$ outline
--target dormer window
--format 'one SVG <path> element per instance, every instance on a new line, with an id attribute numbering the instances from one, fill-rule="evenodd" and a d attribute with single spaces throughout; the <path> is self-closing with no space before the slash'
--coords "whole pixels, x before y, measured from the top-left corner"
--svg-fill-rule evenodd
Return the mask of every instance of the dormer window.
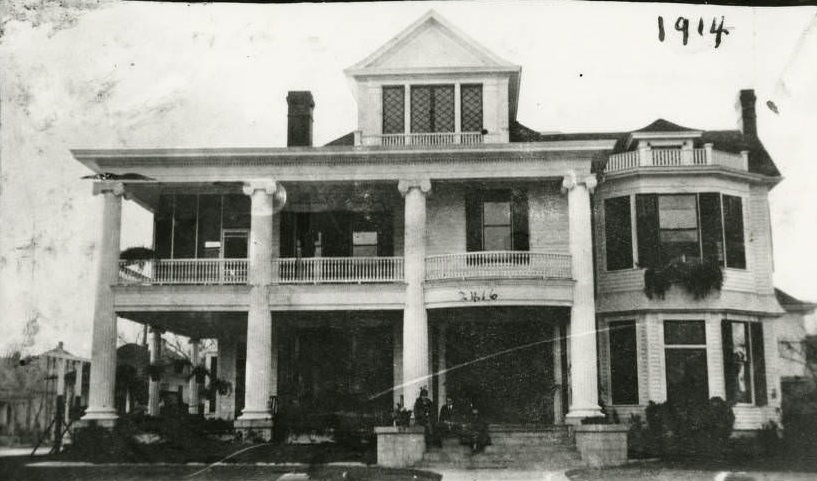
<path id="1" fill-rule="evenodd" d="M 391 85 L 382 87 L 382 133 L 385 135 L 410 133 L 415 134 L 440 133 L 483 133 L 483 84 L 444 84 L 442 85 Z M 409 114 L 407 119 L 406 112 L 406 91 L 408 87 L 408 102 Z M 459 90 L 459 105 L 455 102 Z M 407 120 L 409 129 L 407 133 L 406 124 Z M 459 123 L 459 130 L 455 129 Z"/>
<path id="2" fill-rule="evenodd" d="M 435 85 L 433 86 L 411 86 L 411 133 L 441 133 L 454 132 L 455 120 L 454 85 Z"/>

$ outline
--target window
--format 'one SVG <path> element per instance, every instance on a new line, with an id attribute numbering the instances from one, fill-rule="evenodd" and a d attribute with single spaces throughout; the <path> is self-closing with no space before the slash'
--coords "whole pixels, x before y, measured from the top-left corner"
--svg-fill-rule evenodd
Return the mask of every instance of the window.
<path id="1" fill-rule="evenodd" d="M 641 267 L 656 267 L 680 258 L 701 259 L 717 263 L 722 266 L 742 269 L 746 268 L 742 202 L 740 197 L 711 193 L 693 194 L 640 194 L 636 195 L 636 226 L 638 253 L 638 262 Z M 607 233 L 608 243 L 611 236 L 617 237 L 612 246 L 618 249 L 613 254 L 623 252 L 625 243 L 630 241 L 623 227 L 612 226 L 613 231 Z M 608 270 L 622 267 L 615 263 Z M 623 208 L 619 207 L 619 212 L 623 212 Z"/>
<path id="2" fill-rule="evenodd" d="M 474 84 L 472 85 L 462 85 L 460 89 L 461 91 L 461 132 L 481 132 L 483 128 L 483 89 L 481 84 Z"/>
<path id="3" fill-rule="evenodd" d="M 638 374 L 637 357 L 636 328 L 635 320 L 609 322 L 609 337 L 611 365 L 611 389 L 612 403 L 616 405 L 627 404 L 638 404 Z"/>
<path id="4" fill-rule="evenodd" d="M 762 324 L 757 322 L 745 322 L 725 320 L 722 323 L 722 333 L 724 364 L 724 373 L 727 401 L 731 402 L 763 405 L 767 404 L 763 334 Z"/>
<path id="5" fill-rule="evenodd" d="M 411 99 L 411 133 L 433 133 L 454 132 L 455 118 L 454 85 L 437 85 L 435 86 L 414 86 L 410 87 Z"/>
<path id="6" fill-rule="evenodd" d="M 468 252 L 505 250 L 522 251 L 529 251 L 528 226 L 528 205 L 525 193 L 517 190 L 495 190 L 491 191 L 476 191 L 467 195 L 466 202 L 466 214 L 467 248 Z"/>
<path id="7" fill-rule="evenodd" d="M 383 134 L 401 134 L 405 133 L 405 90 L 403 86 L 385 86 L 382 90 L 383 120 Z"/>
<path id="8" fill-rule="evenodd" d="M 664 321 L 664 335 L 666 370 L 667 399 L 673 403 L 696 402 L 704 402 L 709 398 L 706 350 L 706 341 L 705 322 L 696 320 Z"/>
<path id="9" fill-rule="evenodd" d="M 629 195 L 605 200 L 605 230 L 607 271 L 633 268 L 632 238 L 631 231 L 631 208 Z"/>
<path id="10" fill-rule="evenodd" d="M 368 231 L 366 232 L 353 232 L 352 241 L 353 239 L 353 246 L 352 257 L 376 257 L 378 254 L 378 233 L 375 231 Z"/>

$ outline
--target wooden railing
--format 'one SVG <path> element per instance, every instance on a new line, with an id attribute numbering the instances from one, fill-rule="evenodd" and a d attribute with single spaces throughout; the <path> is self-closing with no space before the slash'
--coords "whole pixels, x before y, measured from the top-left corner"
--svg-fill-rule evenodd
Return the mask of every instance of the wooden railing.
<path id="1" fill-rule="evenodd" d="M 284 284 L 354 283 L 372 283 L 399 282 L 404 280 L 403 257 L 322 257 L 320 258 L 281 258 L 273 261 L 273 278 Z"/>
<path id="2" fill-rule="evenodd" d="M 367 135 L 363 136 L 363 145 L 399 146 L 416 145 L 430 146 L 454 144 L 479 144 L 483 143 L 483 134 L 480 132 L 466 132 L 456 133 L 453 132 L 449 133 L 420 133 L 398 134 Z"/>
<path id="3" fill-rule="evenodd" d="M 489 251 L 429 256 L 426 260 L 426 280 L 484 278 L 554 278 L 567 279 L 571 278 L 571 256 L 567 254 L 558 254 L 534 252 L 508 251 Z"/>
<path id="4" fill-rule="evenodd" d="M 610 155 L 605 170 L 608 173 L 624 171 L 647 167 L 665 167 L 688 166 L 716 165 L 739 170 L 748 170 L 747 157 L 742 154 L 736 154 L 705 148 L 697 149 L 659 149 L 631 151 Z"/>
<path id="5" fill-rule="evenodd" d="M 119 272 L 119 284 L 179 284 L 196 285 L 219 284 L 247 284 L 248 263 L 247 259 L 166 259 L 164 260 L 127 261 L 120 261 Z"/>

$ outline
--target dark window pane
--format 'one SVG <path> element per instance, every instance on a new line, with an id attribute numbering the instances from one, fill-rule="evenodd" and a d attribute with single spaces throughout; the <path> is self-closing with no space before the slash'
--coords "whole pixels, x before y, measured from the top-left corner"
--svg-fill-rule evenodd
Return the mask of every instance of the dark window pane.
<path id="1" fill-rule="evenodd" d="M 157 257 L 161 259 L 171 258 L 173 221 L 174 195 L 162 195 L 154 217 L 155 227 L 155 234 L 154 247 Z"/>
<path id="2" fill-rule="evenodd" d="M 664 321 L 664 341 L 666 345 L 702 345 L 706 344 L 706 340 L 705 325 L 704 321 L 673 321 Z"/>
<path id="3" fill-rule="evenodd" d="M 198 234 L 197 256 L 200 258 L 216 258 L 220 256 L 221 238 L 221 195 L 199 195 L 199 211 Z"/>
<path id="4" fill-rule="evenodd" d="M 720 265 L 724 265 L 722 218 L 721 217 L 721 201 L 720 194 L 716 193 L 701 193 L 699 196 L 699 203 L 701 227 L 701 238 L 703 259 L 708 262 L 714 262 Z"/>
<path id="5" fill-rule="evenodd" d="M 383 96 L 383 134 L 401 134 L 405 132 L 405 109 L 404 86 L 389 86 L 383 88 L 382 94 Z"/>
<path id="6" fill-rule="evenodd" d="M 411 132 L 417 133 L 432 132 L 432 116 L 431 112 L 432 106 L 432 101 L 431 88 L 426 86 L 413 86 L 410 88 L 411 102 Z"/>
<path id="7" fill-rule="evenodd" d="M 744 269 L 746 266 L 744 236 L 744 232 L 742 201 L 740 197 L 725 195 L 723 197 L 724 223 L 726 246 L 726 266 L 728 267 Z"/>
<path id="8" fill-rule="evenodd" d="M 483 89 L 481 84 L 475 85 L 461 85 L 461 132 L 481 132 L 483 128 Z"/>
<path id="9" fill-rule="evenodd" d="M 482 212 L 481 197 L 478 192 L 469 192 L 466 196 L 465 202 L 466 212 L 466 250 L 469 252 L 477 252 L 483 250 L 482 235 Z"/>
<path id="10" fill-rule="evenodd" d="M 634 321 L 611 322 L 609 331 L 611 360 L 611 391 L 613 404 L 638 404 L 638 379 L 636 337 L 636 329 Z"/>
<path id="11" fill-rule="evenodd" d="M 709 399 L 706 349 L 675 349 L 667 348 L 666 353 L 666 366 L 667 400 L 673 403 L 698 402 L 705 402 Z"/>
<path id="12" fill-rule="evenodd" d="M 433 132 L 454 132 L 455 128 L 455 114 L 454 87 L 453 86 L 435 86 L 433 89 L 433 108 L 432 112 L 433 124 Z"/>
<path id="13" fill-rule="evenodd" d="M 232 194 L 223 196 L 224 207 L 223 214 L 223 228 L 227 229 L 236 228 L 241 228 L 246 229 L 250 228 L 250 205 L 251 201 L 249 196 L 238 194 Z"/>
<path id="14" fill-rule="evenodd" d="M 248 232 L 230 232 L 224 234 L 224 244 L 223 248 L 224 252 L 224 258 L 239 259 L 244 259 L 248 258 Z"/>
<path id="15" fill-rule="evenodd" d="M 520 189 L 514 189 L 511 194 L 511 206 L 513 235 L 512 242 L 512 249 L 516 251 L 529 251 L 529 229 L 528 218 L 529 210 L 526 192 Z"/>
<path id="16" fill-rule="evenodd" d="M 197 199 L 197 195 L 177 195 L 175 208 L 174 225 L 173 257 L 177 259 L 184 259 L 195 258 L 196 250 L 195 239 L 196 241 L 196 231 Z"/>
<path id="17" fill-rule="evenodd" d="M 607 266 L 607 270 L 627 269 L 632 267 L 632 244 L 630 196 L 624 196 L 605 200 L 605 231 Z"/>

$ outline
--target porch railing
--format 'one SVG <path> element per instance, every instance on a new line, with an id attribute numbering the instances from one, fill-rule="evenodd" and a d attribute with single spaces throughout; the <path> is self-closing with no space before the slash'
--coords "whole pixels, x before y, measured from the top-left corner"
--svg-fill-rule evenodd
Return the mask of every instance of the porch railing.
<path id="1" fill-rule="evenodd" d="M 479 144 L 483 143 L 483 134 L 480 132 L 452 132 L 448 133 L 419 133 L 395 134 L 367 135 L 363 136 L 363 145 L 370 145 L 395 146 L 417 145 L 432 146 L 437 145 L 460 144 Z"/>
<path id="2" fill-rule="evenodd" d="M 403 257 L 322 257 L 320 258 L 281 258 L 273 261 L 273 278 L 284 284 L 354 283 L 370 283 L 399 282 L 404 280 Z"/>
<path id="3" fill-rule="evenodd" d="M 571 270 L 571 256 L 567 254 L 559 254 L 535 252 L 507 251 L 489 251 L 429 256 L 426 260 L 426 280 L 481 278 L 557 278 L 568 279 L 572 277 Z"/>
<path id="4" fill-rule="evenodd" d="M 128 261 L 120 261 L 119 272 L 119 278 L 120 284 L 179 284 L 196 285 L 219 284 L 243 284 L 247 282 L 248 263 L 247 259 L 164 259 L 162 260 Z"/>

